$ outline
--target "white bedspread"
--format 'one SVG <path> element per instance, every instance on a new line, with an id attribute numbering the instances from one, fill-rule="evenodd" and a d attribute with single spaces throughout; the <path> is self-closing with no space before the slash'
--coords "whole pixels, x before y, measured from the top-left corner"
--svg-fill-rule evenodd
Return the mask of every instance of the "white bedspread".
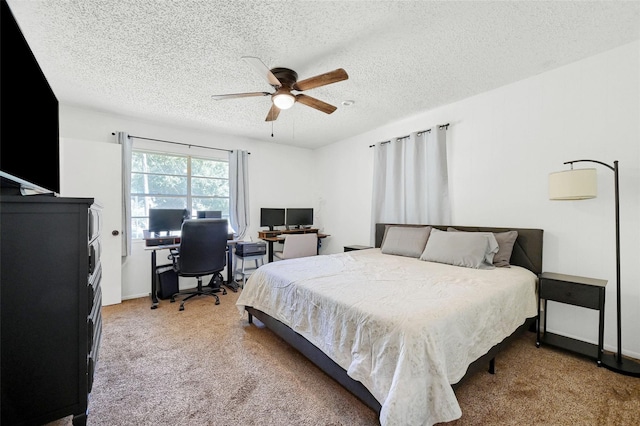
<path id="1" fill-rule="evenodd" d="M 242 313 L 245 306 L 251 306 L 284 323 L 315 345 L 347 371 L 349 376 L 363 384 L 381 404 L 380 422 L 382 426 L 399 425 L 431 425 L 460 418 L 461 410 L 451 386 L 462 378 L 470 364 L 508 336 L 528 318 L 537 315 L 536 275 L 521 267 L 478 270 L 422 261 L 418 259 L 382 254 L 379 248 L 288 260 L 266 264 L 252 273 L 236 304 Z"/>

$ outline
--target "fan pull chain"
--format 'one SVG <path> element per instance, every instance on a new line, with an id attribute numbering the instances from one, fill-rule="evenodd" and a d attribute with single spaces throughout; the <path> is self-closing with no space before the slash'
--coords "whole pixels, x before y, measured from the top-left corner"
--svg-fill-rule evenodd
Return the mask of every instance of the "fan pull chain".
<path id="1" fill-rule="evenodd" d="M 271 137 L 275 136 L 273 134 L 273 125 L 274 125 L 273 121 L 271 121 L 272 127 Z"/>

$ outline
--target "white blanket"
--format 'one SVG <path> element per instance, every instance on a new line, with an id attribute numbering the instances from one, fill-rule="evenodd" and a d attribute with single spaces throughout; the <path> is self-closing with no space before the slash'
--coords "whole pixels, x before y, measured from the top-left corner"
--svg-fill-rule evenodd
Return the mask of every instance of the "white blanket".
<path id="1" fill-rule="evenodd" d="M 251 306 L 284 323 L 311 342 L 347 371 L 348 375 L 363 384 L 381 404 L 380 422 L 382 426 L 401 425 L 431 425 L 461 418 L 461 410 L 451 386 L 462 378 L 470 364 L 515 331 L 526 319 L 537 315 L 536 275 L 518 266 L 488 270 L 480 270 L 422 261 L 418 259 L 382 254 L 378 248 L 342 253 L 279 261 L 262 266 L 250 276 L 237 302 L 238 309 L 244 313 L 244 306 Z"/>

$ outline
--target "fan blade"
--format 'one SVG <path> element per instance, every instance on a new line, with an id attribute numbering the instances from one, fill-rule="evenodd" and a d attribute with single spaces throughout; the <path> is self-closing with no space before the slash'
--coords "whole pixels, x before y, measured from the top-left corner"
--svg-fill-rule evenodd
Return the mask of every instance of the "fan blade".
<path id="1" fill-rule="evenodd" d="M 281 82 L 280 82 L 266 65 L 257 57 L 243 56 L 242 59 L 246 61 L 250 65 L 251 65 L 258 74 L 265 78 L 268 83 L 275 88 L 278 88 L 282 86 Z"/>
<path id="2" fill-rule="evenodd" d="M 296 94 L 296 101 L 323 112 L 329 114 L 333 113 L 337 108 L 334 106 L 312 97 L 302 94 Z"/>
<path id="3" fill-rule="evenodd" d="M 280 112 L 280 109 L 274 104 L 272 104 L 271 108 L 268 113 L 266 118 L 265 121 L 275 121 L 277 118 Z"/>
<path id="4" fill-rule="evenodd" d="M 212 95 L 211 98 L 215 100 L 219 100 L 235 98 L 253 97 L 262 96 L 266 96 L 271 95 L 271 93 L 265 92 L 251 92 L 247 93 L 230 94 L 218 95 Z"/>
<path id="5" fill-rule="evenodd" d="M 333 71 L 303 80 L 298 82 L 293 85 L 293 89 L 300 91 L 303 91 L 341 81 L 348 79 L 348 75 L 344 69 L 340 68 Z"/>

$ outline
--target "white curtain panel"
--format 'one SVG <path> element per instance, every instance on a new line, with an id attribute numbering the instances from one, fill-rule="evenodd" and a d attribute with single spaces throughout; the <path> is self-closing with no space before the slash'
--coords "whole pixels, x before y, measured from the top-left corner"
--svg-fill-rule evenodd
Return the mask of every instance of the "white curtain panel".
<path id="1" fill-rule="evenodd" d="M 375 223 L 431 224 L 446 225 L 450 224 L 450 203 L 448 187 L 446 140 L 446 128 L 437 126 L 427 131 L 413 133 L 407 137 L 393 139 L 389 142 L 375 144 L 375 149 L 372 207 L 372 243 L 375 235 Z"/>
<path id="2" fill-rule="evenodd" d="M 237 239 L 243 239 L 249 225 L 250 225 L 249 214 L 249 191 L 248 168 L 248 160 L 249 152 L 240 150 L 233 150 L 229 155 L 229 177 L 230 199 L 230 218 L 231 226 L 237 235 Z"/>
<path id="3" fill-rule="evenodd" d="M 131 179 L 132 145 L 132 140 L 126 132 L 116 132 L 116 137 L 117 141 L 122 147 L 122 195 L 123 199 L 122 206 L 122 233 L 121 237 L 122 245 L 122 251 L 121 255 L 124 257 L 131 255 L 132 249 L 132 243 L 131 236 L 132 232 L 131 223 Z"/>

